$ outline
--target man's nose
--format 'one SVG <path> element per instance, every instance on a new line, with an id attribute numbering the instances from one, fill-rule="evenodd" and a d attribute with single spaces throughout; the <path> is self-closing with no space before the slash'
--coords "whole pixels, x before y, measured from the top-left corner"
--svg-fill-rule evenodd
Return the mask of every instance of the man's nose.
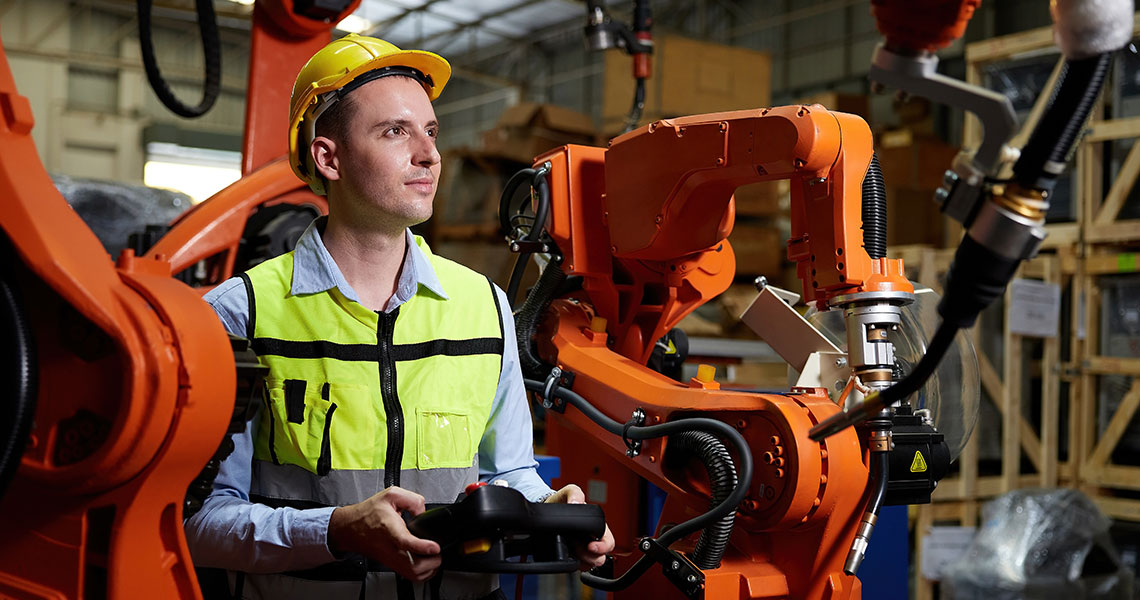
<path id="1" fill-rule="evenodd" d="M 413 160 L 416 164 L 421 166 L 430 167 L 440 162 L 441 158 L 434 138 L 424 133 L 419 136 L 419 141 L 416 151 L 413 156 Z"/>

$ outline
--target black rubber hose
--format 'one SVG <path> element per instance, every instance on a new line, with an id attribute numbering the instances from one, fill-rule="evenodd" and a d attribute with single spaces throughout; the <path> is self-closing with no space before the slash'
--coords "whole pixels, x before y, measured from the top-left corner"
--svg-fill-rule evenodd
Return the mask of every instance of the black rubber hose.
<path id="1" fill-rule="evenodd" d="M 877 452 L 873 453 L 875 459 L 871 464 L 871 471 L 870 476 L 875 486 L 873 489 L 866 511 L 877 516 L 882 508 L 886 496 L 889 480 L 889 474 L 890 452 Z"/>
<path id="2" fill-rule="evenodd" d="M 887 218 L 886 193 L 885 186 L 877 154 L 873 154 L 862 184 L 862 224 L 864 247 L 871 259 L 877 259 L 886 257 Z"/>
<path id="3" fill-rule="evenodd" d="M 962 239 L 947 274 L 945 293 L 938 306 L 938 310 L 945 323 L 950 323 L 959 329 L 972 327 L 981 311 L 1003 294 L 1007 285 L 1016 272 L 1021 261 L 1000 255 L 979 243 L 967 234 Z"/>
<path id="4" fill-rule="evenodd" d="M 513 229 L 511 222 L 512 201 L 516 192 L 521 185 L 532 180 L 536 174 L 536 170 L 531 168 L 524 168 L 514 174 L 507 182 L 500 197 L 499 211 L 500 225 L 504 235 L 511 234 Z"/>
<path id="5" fill-rule="evenodd" d="M 912 371 L 900 381 L 885 390 L 881 394 L 885 406 L 890 406 L 918 391 L 934 372 L 954 340 L 959 328 L 952 323 L 944 320 L 930 342 L 924 355 Z"/>
<path id="6" fill-rule="evenodd" d="M 0 338 L 4 345 L 1 368 L 4 370 L 11 394 L 5 404 L 11 407 L 3 415 L 3 434 L 0 438 L 0 498 L 6 492 L 20 464 L 35 414 L 38 391 L 38 375 L 34 341 L 25 307 L 13 281 L 14 275 L 11 270 L 5 269 L 0 272 Z"/>
<path id="7" fill-rule="evenodd" d="M 1063 66 L 1048 107 L 1034 129 L 1013 169 L 1016 181 L 1026 189 L 1052 190 L 1073 146 L 1091 111 L 1102 88 L 1116 52 L 1107 52 L 1093 57 L 1077 60 L 1067 60 Z"/>
<path id="8" fill-rule="evenodd" d="M 623 133 L 631 131 L 637 128 L 637 124 L 641 119 L 643 113 L 645 100 L 645 78 L 636 78 L 634 99 L 630 111 L 627 115 Z"/>
<path id="9" fill-rule="evenodd" d="M 545 222 L 550 212 L 551 196 L 547 177 L 549 170 L 545 165 L 537 169 L 523 169 L 516 173 L 508 182 L 500 199 L 500 224 L 508 235 L 513 234 L 513 227 L 510 222 L 512 200 L 517 190 L 529 177 L 538 197 L 534 220 L 529 230 L 521 241 L 539 242 L 545 230 Z M 509 305 L 514 309 L 520 284 L 532 252 L 520 251 L 511 272 L 506 293 Z"/>
<path id="10" fill-rule="evenodd" d="M 714 436 L 708 433 L 695 431 L 686 431 L 671 437 L 669 443 L 671 451 L 679 450 L 698 456 L 708 472 L 712 497 L 710 509 L 714 508 L 726 499 L 737 483 L 736 472 L 732 458 L 726 447 Z M 701 535 L 692 554 L 692 560 L 696 566 L 703 570 L 719 568 L 733 528 L 735 512 L 731 512 L 709 527 Z"/>
<path id="11" fill-rule="evenodd" d="M 543 167 L 538 169 L 532 179 L 532 185 L 537 193 L 537 205 L 535 209 L 535 220 L 524 239 L 528 241 L 538 242 L 545 231 L 545 223 L 549 215 L 551 200 L 550 188 L 547 176 L 549 170 Z"/>
<path id="12" fill-rule="evenodd" d="M 737 484 L 730 494 L 713 509 L 670 529 L 657 538 L 658 542 L 666 547 L 694 532 L 709 526 L 731 512 L 744 500 L 753 475 L 753 466 L 751 450 L 746 441 L 736 429 L 720 421 L 708 418 L 692 417 L 650 426 L 632 426 L 624 433 L 631 439 L 642 440 L 678 434 L 684 431 L 702 431 L 717 435 L 726 440 L 735 448 L 739 463 Z M 612 434 L 621 436 L 626 428 L 622 424 L 612 420 L 577 393 L 559 386 L 555 392 L 556 397 L 575 407 L 595 423 Z M 605 591 L 619 591 L 628 587 L 653 565 L 653 559 L 646 555 L 640 558 L 627 572 L 615 579 L 604 578 L 588 573 L 582 574 L 581 579 L 587 585 Z M 523 379 L 527 390 L 541 394 L 545 387 L 544 382 L 531 379 Z"/>
<path id="13" fill-rule="evenodd" d="M 545 377 L 550 368 L 534 353 L 532 339 L 540 318 L 554 296 L 565 281 L 566 277 L 559 264 L 553 260 L 548 262 L 538 281 L 531 291 L 523 305 L 515 314 L 516 333 L 520 362 L 524 376 L 531 377 Z M 524 257 L 520 256 L 518 260 L 523 261 Z"/>
<path id="14" fill-rule="evenodd" d="M 216 16 L 212 0 L 196 0 L 197 15 L 205 62 L 205 70 L 202 99 L 198 106 L 190 107 L 182 103 L 175 95 L 161 74 L 155 55 L 152 37 L 151 8 L 152 0 L 137 0 L 137 5 L 141 51 L 144 66 L 149 83 L 162 103 L 175 114 L 187 118 L 195 118 L 204 115 L 214 104 L 220 92 L 221 66 L 221 50 Z"/>

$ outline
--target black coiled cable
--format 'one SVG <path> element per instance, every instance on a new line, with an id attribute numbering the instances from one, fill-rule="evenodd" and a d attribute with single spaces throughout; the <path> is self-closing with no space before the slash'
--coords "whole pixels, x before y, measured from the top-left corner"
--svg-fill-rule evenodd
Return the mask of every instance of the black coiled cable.
<path id="1" fill-rule="evenodd" d="M 14 274 L 10 268 L 0 268 L 0 338 L 3 342 L 0 367 L 6 375 L 5 381 L 13 393 L 5 403 L 11 407 L 0 415 L 3 424 L 0 435 L 0 498 L 4 494 L 18 469 L 35 413 L 38 390 L 38 373 L 34 341 L 25 307 L 14 282 Z"/>
<path id="2" fill-rule="evenodd" d="M 151 16 L 152 0 L 137 0 L 137 5 L 141 51 L 144 66 L 149 83 L 163 105 L 176 114 L 186 118 L 194 118 L 204 115 L 214 104 L 219 94 L 221 75 L 220 41 L 215 11 L 211 0 L 196 0 L 196 7 L 205 63 L 205 70 L 202 99 L 198 106 L 190 107 L 182 103 L 175 95 L 163 77 L 158 66 L 153 45 Z"/>
<path id="3" fill-rule="evenodd" d="M 1086 59 L 1068 60 L 1064 63 L 1048 107 L 1032 133 L 1013 169 L 1015 178 L 1023 188 L 1051 191 L 1060 172 L 1090 113 L 1102 88 L 1116 52 L 1107 52 Z"/>
<path id="4" fill-rule="evenodd" d="M 734 447 L 739 464 L 737 484 L 729 495 L 713 509 L 670 529 L 657 538 L 658 543 L 666 547 L 696 531 L 709 526 L 735 510 L 744 499 L 751 482 L 753 471 L 751 449 L 738 431 L 727 424 L 714 419 L 697 417 L 685 418 L 657 425 L 625 427 L 622 423 L 612 420 L 577 393 L 563 387 L 555 387 L 554 392 L 555 396 L 578 409 L 596 424 L 615 435 L 624 435 L 632 439 L 642 440 L 678 434 L 684 431 L 701 431 L 713 434 L 730 443 Z M 630 569 L 616 579 L 605 578 L 589 573 L 582 574 L 581 579 L 587 585 L 605 591 L 619 591 L 627 588 L 653 565 L 653 559 L 645 554 Z M 530 391 L 540 394 L 544 393 L 545 383 L 536 380 L 524 379 L 525 386 Z"/>
<path id="5" fill-rule="evenodd" d="M 524 375 L 528 377 L 545 377 L 551 368 L 534 354 L 532 338 L 541 316 L 558 290 L 562 285 L 566 277 L 560 266 L 553 260 L 548 262 L 537 283 L 531 290 L 521 308 L 515 313 L 516 335 L 521 367 Z"/>
<path id="6" fill-rule="evenodd" d="M 698 456 L 707 469 L 711 488 L 711 510 L 725 500 L 737 483 L 736 470 L 730 453 L 721 441 L 709 433 L 694 431 L 686 431 L 671 437 L 669 441 L 670 451 L 679 450 Z M 703 531 L 692 553 L 692 561 L 699 569 L 706 570 L 719 568 L 733 528 L 735 512 L 731 512 Z"/>
<path id="7" fill-rule="evenodd" d="M 885 186 L 877 154 L 873 154 L 862 184 L 862 224 L 864 247 L 871 259 L 885 258 L 886 254 L 887 219 L 886 194 Z"/>

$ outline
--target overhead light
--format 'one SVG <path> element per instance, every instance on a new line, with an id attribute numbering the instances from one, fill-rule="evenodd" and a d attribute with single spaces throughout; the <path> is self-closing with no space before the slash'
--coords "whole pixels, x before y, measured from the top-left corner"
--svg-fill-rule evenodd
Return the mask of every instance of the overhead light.
<path id="1" fill-rule="evenodd" d="M 336 29 L 349 33 L 361 34 L 371 28 L 372 24 L 370 21 L 354 14 L 347 16 L 336 25 Z"/>
<path id="2" fill-rule="evenodd" d="M 249 6 L 254 4 L 256 0 L 229 0 L 237 4 Z"/>

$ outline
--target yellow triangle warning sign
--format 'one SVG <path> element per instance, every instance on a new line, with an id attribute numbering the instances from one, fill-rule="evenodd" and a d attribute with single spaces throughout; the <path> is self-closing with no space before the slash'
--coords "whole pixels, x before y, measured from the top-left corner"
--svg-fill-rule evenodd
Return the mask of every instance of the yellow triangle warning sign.
<path id="1" fill-rule="evenodd" d="M 916 451 L 914 458 L 910 467 L 910 472 L 914 473 L 918 473 L 927 471 L 927 465 L 920 451 Z"/>

